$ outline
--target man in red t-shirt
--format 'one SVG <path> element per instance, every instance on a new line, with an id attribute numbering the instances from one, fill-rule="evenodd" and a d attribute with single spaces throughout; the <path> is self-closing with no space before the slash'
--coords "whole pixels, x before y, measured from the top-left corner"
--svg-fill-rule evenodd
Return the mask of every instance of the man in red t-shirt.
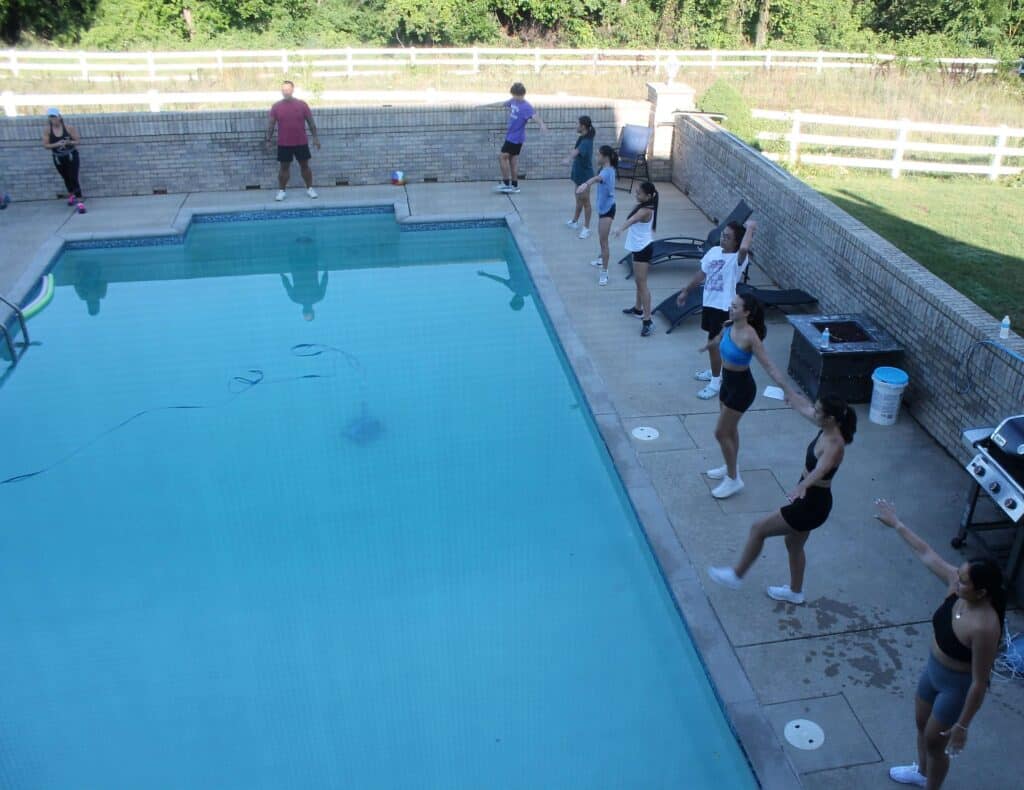
<path id="1" fill-rule="evenodd" d="M 279 190 L 275 199 L 280 202 L 286 198 L 286 187 L 290 177 L 290 166 L 293 159 L 297 159 L 309 198 L 317 198 L 319 194 L 312 188 L 313 178 L 309 163 L 311 156 L 305 126 L 308 124 L 315 148 L 320 149 L 318 134 L 309 106 L 303 101 L 293 97 L 294 83 L 286 79 L 281 88 L 283 99 L 274 104 L 270 110 L 268 127 L 266 132 L 265 145 L 269 149 L 275 126 L 278 127 L 277 159 L 280 164 L 279 175 Z"/>

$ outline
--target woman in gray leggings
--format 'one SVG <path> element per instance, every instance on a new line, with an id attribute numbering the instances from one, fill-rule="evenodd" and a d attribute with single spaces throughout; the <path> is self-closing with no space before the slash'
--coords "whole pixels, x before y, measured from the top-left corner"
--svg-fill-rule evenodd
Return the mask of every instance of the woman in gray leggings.
<path id="1" fill-rule="evenodd" d="M 946 562 L 923 540 L 901 522 L 892 505 L 884 500 L 877 500 L 877 520 L 895 530 L 918 556 L 922 563 L 948 586 L 948 596 L 935 612 L 932 619 L 934 635 L 928 662 L 918 684 L 915 702 L 918 759 L 915 764 L 891 767 L 889 775 L 896 782 L 939 790 L 947 774 L 950 758 L 958 755 L 965 747 L 970 724 L 983 702 L 1001 638 L 1006 606 L 1006 594 L 1000 567 L 988 559 L 972 560 L 957 567 Z"/>

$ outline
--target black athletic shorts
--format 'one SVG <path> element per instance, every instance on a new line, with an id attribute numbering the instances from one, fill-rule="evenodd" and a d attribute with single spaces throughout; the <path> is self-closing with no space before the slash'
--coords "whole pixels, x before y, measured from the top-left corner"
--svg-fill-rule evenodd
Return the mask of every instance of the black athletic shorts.
<path id="1" fill-rule="evenodd" d="M 311 159 L 311 153 L 308 144 L 288 146 L 277 146 L 277 161 L 281 163 L 291 163 L 294 159 L 301 163 Z"/>
<path id="2" fill-rule="evenodd" d="M 515 143 L 506 139 L 501 149 L 501 153 L 506 153 L 512 156 L 518 156 L 522 149 L 524 143 Z"/>
<path id="3" fill-rule="evenodd" d="M 830 513 L 833 502 L 831 488 L 810 485 L 805 496 L 781 508 L 780 512 L 787 525 L 799 532 L 808 532 L 824 524 Z"/>
<path id="4" fill-rule="evenodd" d="M 653 243 L 650 243 L 640 250 L 632 252 L 632 255 L 634 263 L 642 262 L 644 263 L 648 263 L 652 260 L 653 254 Z"/>
<path id="5" fill-rule="evenodd" d="M 616 212 L 616 206 L 614 203 L 611 208 L 607 212 L 599 214 L 599 218 L 607 218 L 614 219 Z"/>
<path id="6" fill-rule="evenodd" d="M 703 306 L 701 316 L 701 328 L 708 332 L 708 338 L 712 339 L 718 335 L 721 331 L 725 322 L 730 319 L 728 311 L 721 310 L 713 307 Z"/>
<path id="7" fill-rule="evenodd" d="M 721 388 L 719 394 L 720 402 L 728 408 L 743 413 L 752 405 L 756 397 L 757 391 L 756 383 L 749 369 L 742 371 L 734 371 L 723 368 Z"/>

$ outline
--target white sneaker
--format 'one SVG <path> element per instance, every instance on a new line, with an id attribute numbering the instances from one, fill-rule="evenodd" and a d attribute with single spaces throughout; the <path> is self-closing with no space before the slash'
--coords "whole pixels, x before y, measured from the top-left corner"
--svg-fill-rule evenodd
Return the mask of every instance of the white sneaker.
<path id="1" fill-rule="evenodd" d="M 594 267 L 603 267 L 603 259 L 599 257 L 590 261 L 590 265 Z"/>
<path id="2" fill-rule="evenodd" d="M 716 567 L 712 566 L 707 569 L 708 576 L 714 581 L 719 584 L 734 590 L 739 590 L 742 586 L 742 580 L 736 574 L 733 568 L 725 566 L 721 567 Z"/>
<path id="3" fill-rule="evenodd" d="M 913 763 L 909 765 L 890 767 L 889 774 L 890 778 L 897 783 L 908 784 L 924 787 L 927 783 L 926 777 L 919 772 L 917 763 Z"/>
<path id="4" fill-rule="evenodd" d="M 565 227 L 572 229 L 578 229 L 579 225 L 577 220 L 570 220 L 565 221 Z"/>
<path id="5" fill-rule="evenodd" d="M 725 478 L 727 473 L 727 465 L 722 465 L 722 466 L 707 470 L 705 474 L 709 479 L 716 480 L 721 480 Z"/>
<path id="6" fill-rule="evenodd" d="M 725 477 L 721 483 L 717 487 L 712 490 L 712 496 L 718 499 L 725 499 L 739 492 L 744 488 L 744 484 L 738 474 L 736 478 Z"/>
<path id="7" fill-rule="evenodd" d="M 606 286 L 608 283 L 608 275 L 607 271 L 602 271 L 599 277 L 599 283 L 598 281 L 599 286 Z"/>
<path id="8" fill-rule="evenodd" d="M 780 586 L 768 586 L 765 593 L 772 599 L 785 602 L 796 605 L 801 605 L 805 603 L 805 597 L 802 592 L 798 593 L 793 592 L 788 585 Z"/>
<path id="9" fill-rule="evenodd" d="M 279 202 L 285 200 L 286 196 L 286 190 L 279 190 L 275 197 L 275 201 Z"/>
<path id="10" fill-rule="evenodd" d="M 711 369 L 705 369 L 705 370 L 694 372 L 694 379 L 700 381 L 709 382 L 712 380 L 713 376 Z"/>
<path id="11" fill-rule="evenodd" d="M 697 394 L 697 397 L 703 400 L 709 400 L 718 397 L 720 392 L 720 387 L 715 387 L 710 384 L 701 389 Z"/>
<path id="12" fill-rule="evenodd" d="M 306 191 L 307 196 L 312 199 L 318 198 L 318 194 L 313 187 L 309 187 Z"/>
<path id="13" fill-rule="evenodd" d="M 586 239 L 590 237 L 592 233 L 590 229 L 586 227 L 584 227 L 579 230 L 578 237 L 580 239 Z"/>

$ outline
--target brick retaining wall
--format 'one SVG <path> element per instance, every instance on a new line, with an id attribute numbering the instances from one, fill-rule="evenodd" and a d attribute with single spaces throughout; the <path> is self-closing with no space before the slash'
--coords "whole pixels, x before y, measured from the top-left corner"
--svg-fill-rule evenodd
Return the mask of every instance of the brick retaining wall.
<path id="1" fill-rule="evenodd" d="M 758 263 L 782 288 L 803 288 L 818 297 L 822 312 L 865 312 L 894 335 L 907 350 L 904 366 L 912 379 L 906 403 L 922 426 L 955 458 L 967 460 L 959 438 L 963 428 L 991 425 L 1007 416 L 1024 412 L 1024 363 L 986 345 L 973 355 L 971 378 L 978 383 L 972 394 L 959 394 L 953 379 L 975 341 L 997 338 L 998 321 L 950 286 L 796 178 L 785 172 L 707 119 L 683 115 L 677 120 L 673 151 L 673 182 L 711 217 L 724 217 L 741 197 L 754 208 L 759 227 L 754 247 Z M 1024 340 L 1012 333 L 1009 341 L 999 341 L 1019 354 L 1024 354 Z"/>
<path id="2" fill-rule="evenodd" d="M 242 189 L 253 185 L 266 189 L 276 188 L 276 161 L 261 146 L 267 119 L 266 110 L 97 114 L 68 117 L 83 138 L 81 181 L 87 195 L 100 196 Z M 316 185 L 387 183 L 392 170 L 404 169 L 408 180 L 473 181 L 498 179 L 497 153 L 504 138 L 504 111 L 461 106 L 312 108 L 323 146 L 314 156 L 312 166 Z M 552 131 L 544 135 L 532 124 L 519 166 L 527 179 L 568 178 L 569 167 L 561 163 L 574 144 L 577 116 L 589 113 L 598 129 L 597 144 L 614 144 L 625 123 L 647 125 L 651 108 L 647 102 L 603 100 L 593 104 L 555 105 L 537 102 L 538 110 Z M 46 119 L 27 117 L 0 120 L 0 187 L 18 200 L 53 198 L 64 187 L 47 152 L 40 146 Z M 654 162 L 652 175 L 665 181 L 670 177 L 669 161 Z M 302 183 L 294 166 L 292 186 Z"/>

